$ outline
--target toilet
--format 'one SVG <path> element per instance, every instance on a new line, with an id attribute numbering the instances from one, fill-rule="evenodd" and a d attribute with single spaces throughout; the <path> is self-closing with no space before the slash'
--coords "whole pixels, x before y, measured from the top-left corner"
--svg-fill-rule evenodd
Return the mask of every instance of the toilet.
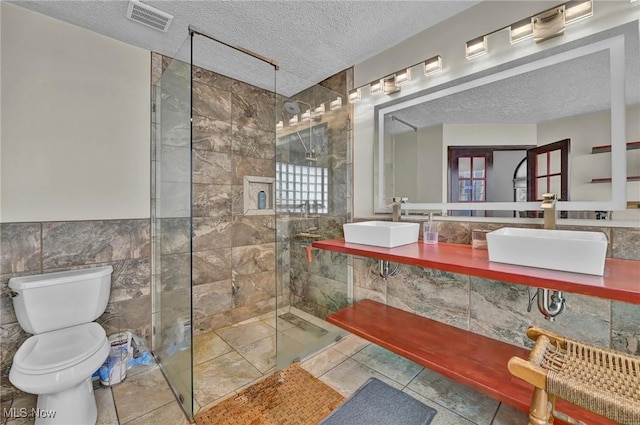
<path id="1" fill-rule="evenodd" d="M 35 425 L 95 425 L 97 418 L 97 410 L 91 379 L 92 374 L 100 367 L 109 355 L 110 345 L 103 328 L 94 322 L 105 310 L 110 294 L 112 266 L 105 266 L 11 278 L 9 282 L 16 316 L 21 327 L 26 332 L 32 334 L 20 347 L 14 356 L 9 376 L 10 382 L 17 388 L 28 393 L 38 394 Z"/>

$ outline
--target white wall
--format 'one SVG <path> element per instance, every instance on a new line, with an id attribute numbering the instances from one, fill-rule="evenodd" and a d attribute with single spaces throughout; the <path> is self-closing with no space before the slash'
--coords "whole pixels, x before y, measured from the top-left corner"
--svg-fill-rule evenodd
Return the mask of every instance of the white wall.
<path id="1" fill-rule="evenodd" d="M 417 158 L 418 150 L 418 137 L 417 132 L 411 131 L 395 135 L 393 178 L 394 176 L 394 196 L 408 197 L 411 201 L 415 202 L 417 194 L 418 183 L 417 178 L 418 162 Z"/>
<path id="2" fill-rule="evenodd" d="M 393 161 L 395 165 L 385 164 L 393 173 L 393 181 L 387 181 L 387 189 L 384 194 L 388 198 L 395 196 L 407 197 L 410 202 L 431 202 L 438 203 L 446 201 L 446 193 L 442 194 L 440 190 L 443 178 L 442 155 L 443 149 L 443 125 L 437 125 L 420 129 L 416 132 L 410 131 L 396 135 L 394 144 L 389 135 L 384 142 L 389 145 L 389 150 L 393 145 Z"/>
<path id="3" fill-rule="evenodd" d="M 493 169 L 492 178 L 488 186 L 493 189 L 487 192 L 487 197 L 488 201 L 497 202 L 513 202 L 514 198 L 513 179 L 516 168 L 526 156 L 526 151 L 519 151 L 504 150 L 502 151 L 495 151 L 493 155 Z M 511 211 L 502 211 L 502 216 L 512 216 Z M 494 216 L 499 212 L 495 211 Z"/>
<path id="4" fill-rule="evenodd" d="M 443 174 L 443 164 L 441 160 L 443 152 L 443 125 L 437 125 L 418 130 L 418 151 L 416 160 L 419 165 L 417 171 L 417 195 L 414 202 L 446 202 L 447 194 L 439 189 L 447 179 L 446 174 Z"/>
<path id="5" fill-rule="evenodd" d="M 402 92 L 391 96 L 369 96 L 365 93 L 362 100 L 355 104 L 354 123 L 354 217 L 370 216 L 373 212 L 373 148 L 374 144 L 373 111 L 374 106 L 425 89 L 544 50 L 638 19 L 638 4 L 626 1 L 596 1 L 594 17 L 571 25 L 563 36 L 537 44 L 530 40 L 511 46 L 508 39 L 508 31 L 500 31 L 489 36 L 489 54 L 471 61 L 465 59 L 464 46 L 466 41 L 503 27 L 556 5 L 558 2 L 524 1 L 484 1 L 473 7 L 355 66 L 354 71 L 354 80 L 356 87 L 436 55 L 441 55 L 444 63 L 444 70 L 427 78 L 419 77 L 402 86 Z"/>
<path id="6" fill-rule="evenodd" d="M 2 2 L 1 29 L 2 66 L 1 71 L 1 122 L 1 202 L 0 221 L 5 222 L 133 218 L 147 218 L 150 213 L 150 53 L 145 51 L 42 15 Z"/>
<path id="7" fill-rule="evenodd" d="M 592 155 L 590 149 L 594 146 L 611 144 L 611 135 L 610 112 L 606 111 L 545 122 L 538 125 L 538 146 L 544 145 L 568 138 L 571 138 L 570 149 L 570 200 L 575 201 L 581 201 L 605 199 L 611 199 L 611 184 L 590 184 L 591 178 L 611 176 L 611 154 L 602 154 Z"/>

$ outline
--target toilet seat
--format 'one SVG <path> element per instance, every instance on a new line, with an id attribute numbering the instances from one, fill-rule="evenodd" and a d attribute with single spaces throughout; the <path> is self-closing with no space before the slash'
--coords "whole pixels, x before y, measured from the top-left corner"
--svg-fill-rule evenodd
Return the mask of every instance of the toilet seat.
<path id="1" fill-rule="evenodd" d="M 43 375 L 68 369 L 92 356 L 108 341 L 104 329 L 94 322 L 84 324 L 31 336 L 21 346 L 15 354 L 12 368 L 29 375 Z"/>

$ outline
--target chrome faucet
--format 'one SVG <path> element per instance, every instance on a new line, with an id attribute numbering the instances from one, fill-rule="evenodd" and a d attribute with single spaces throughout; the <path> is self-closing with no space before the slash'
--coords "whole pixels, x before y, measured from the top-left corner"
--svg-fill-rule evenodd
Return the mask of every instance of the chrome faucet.
<path id="1" fill-rule="evenodd" d="M 404 203 L 408 202 L 408 198 L 400 197 L 393 197 L 392 200 L 393 202 L 390 204 L 386 206 L 388 207 L 392 207 L 392 220 L 393 222 L 397 222 L 401 221 L 401 204 Z"/>
<path id="2" fill-rule="evenodd" d="M 546 193 L 542 195 L 543 200 L 542 201 L 541 208 L 543 209 L 544 219 L 544 229 L 556 229 L 556 221 L 557 215 L 556 206 L 557 198 L 556 194 L 550 193 Z"/>

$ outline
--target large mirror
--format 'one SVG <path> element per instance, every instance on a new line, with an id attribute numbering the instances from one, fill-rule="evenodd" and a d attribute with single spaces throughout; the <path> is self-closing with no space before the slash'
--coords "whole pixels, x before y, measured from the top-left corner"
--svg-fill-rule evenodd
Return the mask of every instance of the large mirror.
<path id="1" fill-rule="evenodd" d="M 562 199 L 557 208 L 564 211 L 612 211 L 626 208 L 626 200 L 640 200 L 640 182 L 632 181 L 640 172 L 640 150 L 631 150 L 640 146 L 629 142 L 640 140 L 640 60 L 638 56 L 638 22 L 609 31 L 606 36 L 596 35 L 484 73 L 420 92 L 376 107 L 377 146 L 374 169 L 377 175 L 374 199 L 377 212 L 387 212 L 391 197 L 406 197 L 410 201 L 402 207 L 408 210 L 445 210 L 454 215 L 518 216 L 518 211 L 539 210 L 541 193 L 554 192 Z"/>

